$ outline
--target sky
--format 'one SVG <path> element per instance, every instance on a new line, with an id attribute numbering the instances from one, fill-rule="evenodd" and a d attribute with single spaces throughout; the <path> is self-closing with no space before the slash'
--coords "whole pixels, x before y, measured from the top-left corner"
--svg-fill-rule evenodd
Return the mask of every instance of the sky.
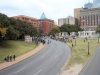
<path id="1" fill-rule="evenodd" d="M 85 3 L 90 2 L 92 2 L 92 0 L 0 0 L 0 13 L 3 13 L 9 16 L 10 17 L 20 15 L 32 16 L 30 17 L 38 18 L 38 20 L 43 12 L 44 12 L 47 18 L 52 19 L 56 21 L 57 21 L 58 18 L 64 18 L 70 16 L 74 16 L 74 8 L 79 8 L 83 7 Z"/>

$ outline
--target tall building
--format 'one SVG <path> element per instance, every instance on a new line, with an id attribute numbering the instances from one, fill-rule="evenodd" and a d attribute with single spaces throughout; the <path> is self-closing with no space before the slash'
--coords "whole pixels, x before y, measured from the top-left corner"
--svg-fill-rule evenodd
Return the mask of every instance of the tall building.
<path id="1" fill-rule="evenodd" d="M 42 34 L 47 35 L 48 35 L 48 34 L 52 29 L 54 26 L 54 20 L 48 19 L 46 17 L 44 13 L 42 14 L 40 19 L 38 19 L 31 17 L 22 15 L 18 16 L 14 16 L 13 18 L 20 20 L 25 22 L 30 23 L 36 28 L 41 31 L 42 31 Z"/>
<path id="2" fill-rule="evenodd" d="M 68 24 L 68 18 L 59 18 L 58 21 L 58 26 L 62 26 L 64 24 Z"/>
<path id="3" fill-rule="evenodd" d="M 71 16 L 69 16 L 68 19 L 68 24 L 73 25 L 75 25 L 75 18 Z"/>
<path id="4" fill-rule="evenodd" d="M 40 16 L 42 17 L 39 19 L 40 25 L 40 29 L 42 30 L 43 34 L 44 35 L 48 35 L 49 32 L 53 29 L 54 25 L 54 20 L 48 19 L 46 17 L 44 13 Z"/>
<path id="5" fill-rule="evenodd" d="M 12 17 L 14 18 L 25 22 L 32 24 L 33 26 L 34 27 L 38 29 L 41 27 L 39 26 L 40 24 L 39 20 L 35 18 L 27 16 L 21 15 L 17 16 Z"/>
<path id="6" fill-rule="evenodd" d="M 61 26 L 65 24 L 75 25 L 75 18 L 70 16 L 67 18 L 59 18 L 58 21 L 58 26 Z"/>
<path id="7" fill-rule="evenodd" d="M 84 6 L 84 8 L 88 8 L 89 9 L 93 8 L 93 3 L 88 2 L 88 4 L 87 2 Z"/>
<path id="8" fill-rule="evenodd" d="M 84 5 L 84 8 L 78 8 L 74 9 L 74 16 L 76 20 L 76 24 L 80 25 L 81 28 L 85 30 L 96 30 L 96 28 L 99 24 L 100 26 L 100 0 L 93 0 L 93 3 L 90 2 Z"/>
<path id="9" fill-rule="evenodd" d="M 85 9 L 80 11 L 80 22 L 81 28 L 87 31 L 90 30 L 96 30 L 96 28 L 99 24 L 100 26 L 100 8 L 94 8 L 90 9 Z"/>
<path id="10" fill-rule="evenodd" d="M 78 8 L 74 9 L 74 11 L 75 23 L 76 25 L 80 25 L 80 11 L 84 9 L 82 8 Z"/>
<path id="11" fill-rule="evenodd" d="M 96 8 L 100 8 L 100 0 L 93 0 L 93 7 Z"/>

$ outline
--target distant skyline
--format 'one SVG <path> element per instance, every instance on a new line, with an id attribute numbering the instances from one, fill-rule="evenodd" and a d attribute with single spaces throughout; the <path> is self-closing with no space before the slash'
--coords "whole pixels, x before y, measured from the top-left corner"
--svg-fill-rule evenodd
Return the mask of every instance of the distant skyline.
<path id="1" fill-rule="evenodd" d="M 74 8 L 79 8 L 83 7 L 85 3 L 89 2 L 93 2 L 93 0 L 0 0 L 0 13 L 3 13 L 9 16 L 9 17 L 13 16 L 22 15 L 30 16 L 36 18 L 40 18 L 42 13 L 44 12 L 47 18 L 52 19 L 57 21 L 58 18 L 63 18 L 64 16 L 64 18 L 68 16 L 73 16 L 74 14 Z"/>

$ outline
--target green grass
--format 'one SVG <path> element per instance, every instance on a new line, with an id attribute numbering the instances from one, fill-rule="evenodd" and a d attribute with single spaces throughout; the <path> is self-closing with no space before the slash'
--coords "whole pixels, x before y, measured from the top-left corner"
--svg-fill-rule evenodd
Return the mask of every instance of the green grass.
<path id="1" fill-rule="evenodd" d="M 84 43 L 84 39 L 78 38 L 76 40 L 76 47 L 75 44 L 75 39 L 72 40 L 72 42 L 71 44 L 71 42 L 69 43 L 70 42 L 66 43 L 70 46 L 71 50 L 71 57 L 69 61 L 69 63 L 70 64 L 66 65 L 65 69 L 67 69 L 74 65 L 75 64 L 83 64 L 88 60 L 90 56 L 92 56 L 96 49 L 98 45 L 99 45 L 98 40 L 97 38 L 93 39 L 88 39 L 88 41 L 85 41 Z M 89 40 L 89 49 L 90 55 L 88 55 L 88 42 Z M 72 43 L 73 43 L 74 46 L 72 48 Z"/>
<path id="2" fill-rule="evenodd" d="M 36 47 L 35 43 L 29 43 L 22 41 L 14 41 L 8 40 L 10 41 L 7 41 L 0 43 L 0 62 L 3 62 L 4 58 L 8 55 L 13 55 L 16 54 L 14 55 L 19 56 L 35 48 Z"/>

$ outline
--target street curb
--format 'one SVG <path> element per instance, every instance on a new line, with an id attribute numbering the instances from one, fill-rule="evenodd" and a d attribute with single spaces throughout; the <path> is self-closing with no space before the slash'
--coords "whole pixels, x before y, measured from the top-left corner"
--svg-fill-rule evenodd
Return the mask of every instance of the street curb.
<path id="1" fill-rule="evenodd" d="M 67 59 L 64 65 L 61 69 L 61 71 L 59 75 L 62 75 L 60 74 L 64 71 L 66 64 L 67 66 L 69 62 L 71 57 L 71 49 L 67 44 L 68 49 L 69 47 L 69 52 L 70 54 L 68 56 L 68 61 Z"/>

